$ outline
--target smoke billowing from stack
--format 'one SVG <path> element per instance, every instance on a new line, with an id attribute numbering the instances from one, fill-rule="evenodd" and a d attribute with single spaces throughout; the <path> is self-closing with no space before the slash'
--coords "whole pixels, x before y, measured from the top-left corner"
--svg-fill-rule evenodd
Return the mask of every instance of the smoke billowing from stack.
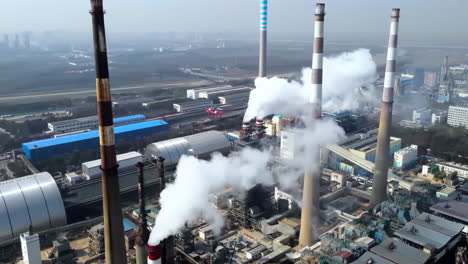
<path id="1" fill-rule="evenodd" d="M 320 212 L 320 171 L 315 171 L 311 168 L 305 168 L 303 194 L 303 203 L 301 215 L 301 227 L 299 239 L 299 244 L 302 246 L 310 246 L 318 240 L 318 228 L 320 224 L 319 214 Z M 316 6 L 315 17 L 314 42 L 312 62 L 312 69 L 311 86 L 313 91 L 310 100 L 314 112 L 313 114 L 315 119 L 321 119 L 322 84 L 323 68 L 324 27 L 325 7 L 325 3 L 318 3 Z"/>
<path id="2" fill-rule="evenodd" d="M 373 188 L 371 198 L 371 203 L 376 205 L 387 199 L 387 183 L 389 163 L 390 127 L 391 129 L 392 113 L 394 90 L 394 79 L 396 68 L 397 42 L 398 38 L 398 30 L 400 9 L 393 9 L 392 11 L 390 33 L 388 48 L 386 69 L 384 82 L 384 86 L 382 98 L 380 119 L 377 143 L 375 169 L 374 168 Z"/>
<path id="3" fill-rule="evenodd" d="M 265 77 L 266 75 L 266 52 L 267 46 L 266 48 L 267 36 L 267 19 L 268 5 L 267 7 L 268 1 L 266 0 L 260 0 L 260 34 L 259 55 L 259 77 Z"/>
<path id="4" fill-rule="evenodd" d="M 148 263 L 174 264 L 175 258 L 175 246 L 174 237 L 172 235 L 161 241 L 159 245 L 153 246 L 148 245 Z M 166 182 L 165 175 L 165 170 L 164 163 L 165 159 L 162 157 L 160 157 L 154 161 L 156 164 L 159 180 L 160 178 L 160 186 L 159 195 L 164 191 Z"/>
<path id="5" fill-rule="evenodd" d="M 120 198 L 120 192 L 115 147 L 112 106 L 109 79 L 109 75 L 106 44 L 105 33 L 103 4 L 102 0 L 91 0 L 91 10 L 93 29 L 94 51 L 95 57 L 96 79 L 96 87 L 99 125 L 100 145 L 102 180 L 103 206 L 105 254 L 106 263 L 111 264 L 121 264 L 126 263 L 126 254 L 123 231 L 123 223 Z"/>
<path id="6" fill-rule="evenodd" d="M 138 183 L 139 199 L 140 221 L 140 225 L 137 236 L 135 241 L 136 257 L 136 264 L 147 264 L 147 243 L 149 238 L 149 234 L 146 215 L 146 208 L 144 198 L 144 165 L 141 161 L 136 164 L 137 169 Z"/>

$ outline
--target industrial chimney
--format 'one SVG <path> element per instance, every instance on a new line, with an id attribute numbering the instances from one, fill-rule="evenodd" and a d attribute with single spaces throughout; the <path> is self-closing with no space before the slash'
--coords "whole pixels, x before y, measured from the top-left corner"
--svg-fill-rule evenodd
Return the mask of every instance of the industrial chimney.
<path id="1" fill-rule="evenodd" d="M 144 163 L 138 162 L 136 165 L 137 169 L 138 181 L 139 200 L 140 220 L 140 225 L 137 236 L 135 241 L 136 259 L 136 264 L 147 264 L 147 243 L 149 238 L 149 234 L 147 221 L 146 214 L 146 209 L 144 197 L 144 177 L 143 173 L 144 167 Z"/>
<path id="2" fill-rule="evenodd" d="M 91 9 L 93 32 L 96 78 L 96 87 L 99 127 L 102 181 L 103 210 L 104 224 L 105 259 L 107 264 L 122 264 L 127 263 L 125 245 L 123 231 L 123 222 L 120 195 L 119 179 L 117 170 L 118 166 L 116 159 L 112 106 L 110 87 L 105 34 L 103 0 L 91 0 Z"/>
<path id="3" fill-rule="evenodd" d="M 152 263 L 173 264 L 175 263 L 175 245 L 174 236 L 170 236 L 160 242 L 159 248 L 160 256 L 159 255 L 160 262 L 150 262 L 151 259 L 150 252 L 148 252 L 148 264 Z M 160 157 L 152 162 L 155 162 L 159 179 L 160 179 L 160 187 L 159 194 L 161 194 L 165 188 L 166 179 L 165 178 L 165 168 L 164 163 L 165 159 L 162 157 Z"/>
<path id="4" fill-rule="evenodd" d="M 162 264 L 161 259 L 162 252 L 161 247 L 159 244 L 155 246 L 148 245 L 147 248 L 148 254 L 148 258 L 147 263 L 150 264 Z"/>
<path id="5" fill-rule="evenodd" d="M 392 11 L 390 33 L 387 56 L 387 60 L 381 108 L 380 120 L 377 143 L 375 169 L 374 168 L 373 188 L 371 198 L 371 204 L 376 205 L 387 199 L 387 183 L 389 163 L 390 128 L 391 126 L 394 89 L 394 79 L 396 68 L 396 58 L 398 34 L 398 26 L 400 9 L 393 9 Z"/>
<path id="6" fill-rule="evenodd" d="M 265 77 L 266 75 L 266 48 L 267 36 L 267 13 L 268 9 L 267 4 L 268 4 L 268 0 L 260 0 L 260 34 L 259 55 L 259 77 Z"/>
<path id="7" fill-rule="evenodd" d="M 316 172 L 312 171 L 310 168 L 306 168 L 304 176 L 303 191 L 303 205 L 301 215 L 301 228 L 299 238 L 299 245 L 306 247 L 311 245 L 318 240 L 318 228 L 320 224 L 319 214 L 320 212 L 320 171 Z M 314 43 L 312 61 L 312 76 L 311 81 L 313 92 L 310 101 L 312 105 L 314 113 L 313 114 L 315 119 L 321 119 L 322 86 L 323 64 L 324 31 L 325 3 L 317 3 L 315 13 Z M 317 161 L 317 165 L 321 162 Z"/>

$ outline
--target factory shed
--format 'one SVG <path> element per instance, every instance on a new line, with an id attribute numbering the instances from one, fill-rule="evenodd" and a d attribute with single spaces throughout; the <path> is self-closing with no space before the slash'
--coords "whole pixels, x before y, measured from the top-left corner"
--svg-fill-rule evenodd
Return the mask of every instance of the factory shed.
<path id="1" fill-rule="evenodd" d="M 27 231 L 31 225 L 33 232 L 38 232 L 47 229 L 61 226 L 66 224 L 66 215 L 61 195 L 55 181 L 51 175 L 46 172 L 40 173 L 11 180 L 0 182 L 0 241 L 4 241 L 14 238 Z"/>
<path id="2" fill-rule="evenodd" d="M 99 131 L 96 130 L 88 132 L 60 137 L 41 140 L 25 143 L 22 144 L 22 149 L 26 156 L 32 161 L 45 160 L 55 156 L 76 151 L 80 151 L 88 149 L 99 149 Z M 115 139 L 117 144 L 124 141 L 134 140 L 140 137 L 144 137 L 153 135 L 157 133 L 164 132 L 169 129 L 169 124 L 162 120 L 155 120 L 115 127 L 114 129 Z"/>
<path id="3" fill-rule="evenodd" d="M 391 261 L 377 255 L 369 251 L 365 252 L 360 258 L 353 262 L 353 264 L 370 264 L 368 263 L 377 264 L 395 264 L 395 263 Z"/>
<path id="4" fill-rule="evenodd" d="M 401 229 L 394 233 L 395 235 L 406 241 L 407 241 L 420 248 L 425 252 L 432 254 L 436 253 L 446 247 L 451 248 L 460 238 L 460 234 L 464 227 L 464 225 L 456 223 L 434 215 L 423 213 L 415 219 L 408 223 Z"/>
<path id="5" fill-rule="evenodd" d="M 193 155 L 202 158 L 207 158 L 212 152 L 220 152 L 226 154 L 230 151 L 231 145 L 226 136 L 222 132 L 216 131 L 209 131 L 192 135 L 153 143 L 147 146 L 145 153 L 146 159 L 158 158 L 159 157 L 165 157 L 165 166 L 171 166 L 177 164 L 182 155 Z"/>
<path id="6" fill-rule="evenodd" d="M 134 169 L 136 162 L 142 162 L 142 155 L 137 152 L 129 152 L 117 155 L 117 162 L 119 166 L 119 172 L 126 170 L 130 168 Z M 102 172 L 100 168 L 101 162 L 100 158 L 97 160 L 90 161 L 88 162 L 82 163 L 82 173 L 84 177 L 88 180 L 94 179 L 101 176 Z"/>
<path id="7" fill-rule="evenodd" d="M 370 250 L 371 252 L 395 263 L 416 264 L 423 264 L 428 262 L 430 258 L 430 255 L 422 251 L 408 245 L 404 243 L 399 240 L 395 240 L 387 237 L 385 237 L 382 243 L 374 247 Z"/>

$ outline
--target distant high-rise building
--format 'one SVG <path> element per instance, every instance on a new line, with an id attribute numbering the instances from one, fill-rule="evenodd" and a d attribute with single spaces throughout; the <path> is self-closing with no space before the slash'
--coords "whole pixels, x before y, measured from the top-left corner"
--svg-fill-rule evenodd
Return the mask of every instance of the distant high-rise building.
<path id="1" fill-rule="evenodd" d="M 448 79 L 448 56 L 445 56 L 444 61 L 441 68 L 440 81 L 440 82 L 447 81 Z"/>
<path id="2" fill-rule="evenodd" d="M 468 128 L 468 107 L 449 106 L 447 124 L 451 126 L 458 127 L 464 127 Z"/>
<path id="3" fill-rule="evenodd" d="M 429 86 L 427 87 L 434 88 L 436 86 L 437 82 L 437 73 L 435 72 L 425 72 L 424 75 L 424 85 Z"/>
<path id="4" fill-rule="evenodd" d="M 419 89 L 424 83 L 425 73 L 424 74 L 424 69 L 420 68 L 416 68 L 414 71 L 414 77 L 413 84 L 415 89 Z"/>
<path id="5" fill-rule="evenodd" d="M 439 87 L 438 95 L 437 96 L 436 101 L 440 103 L 450 103 L 450 101 L 452 98 L 452 84 L 448 81 L 442 81 Z"/>

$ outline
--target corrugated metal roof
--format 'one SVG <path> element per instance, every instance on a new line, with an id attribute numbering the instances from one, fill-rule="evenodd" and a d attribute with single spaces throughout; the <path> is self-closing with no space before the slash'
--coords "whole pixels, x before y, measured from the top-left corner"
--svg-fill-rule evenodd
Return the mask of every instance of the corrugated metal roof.
<path id="1" fill-rule="evenodd" d="M 460 233 L 464 227 L 463 225 L 432 215 L 424 213 L 405 225 L 402 229 L 398 230 L 395 234 L 400 237 L 425 247 L 430 246 L 439 249 L 445 246 L 452 238 Z M 429 222 L 427 217 L 431 220 Z"/>
<path id="2" fill-rule="evenodd" d="M 117 155 L 116 160 L 117 158 L 117 162 L 124 160 L 140 157 L 143 155 L 137 152 L 127 152 L 129 153 L 125 153 Z M 83 166 L 87 166 L 85 167 L 91 168 L 100 166 L 101 162 L 100 158 L 96 160 L 85 162 L 81 165 Z"/>
<path id="3" fill-rule="evenodd" d="M 16 237 L 22 233 L 27 231 L 31 225 L 35 232 L 41 231 L 49 228 L 61 226 L 66 224 L 66 215 L 62 199 L 59 190 L 53 177 L 47 172 L 40 173 L 11 180 L 0 182 L 0 241 Z"/>
<path id="4" fill-rule="evenodd" d="M 99 130 L 93 130 L 93 131 L 77 134 L 55 138 L 53 138 L 24 143 L 22 144 L 30 149 L 34 149 L 46 147 L 79 141 L 90 139 L 94 138 L 99 137 Z M 154 120 L 132 124 L 120 126 L 114 128 L 114 133 L 116 134 L 153 127 L 158 126 L 168 125 L 167 121 L 159 120 Z"/>
<path id="5" fill-rule="evenodd" d="M 441 214 L 443 214 L 454 218 L 464 222 L 468 224 L 468 203 L 456 201 L 457 200 L 453 201 L 448 201 L 439 203 L 431 207 L 430 209 Z"/>
<path id="6" fill-rule="evenodd" d="M 113 119 L 114 124 L 115 123 L 127 121 L 134 120 L 143 119 L 147 118 L 145 116 L 140 114 L 141 115 L 134 115 L 122 117 L 116 118 Z"/>
<path id="7" fill-rule="evenodd" d="M 353 264 L 366 264 L 370 263 L 375 264 L 394 264 L 394 262 L 388 260 L 373 253 L 369 251 L 368 251 L 362 255 L 359 259 L 353 262 Z M 369 262 L 371 260 L 374 262 Z"/>
<path id="8" fill-rule="evenodd" d="M 378 255 L 395 263 L 416 264 L 421 264 L 426 263 L 430 256 L 430 255 L 423 252 L 423 251 L 413 247 L 406 244 L 401 241 L 385 237 L 382 243 L 377 246 L 373 247 L 370 251 Z"/>
<path id="9" fill-rule="evenodd" d="M 146 153 L 145 154 L 147 158 L 156 157 L 165 157 L 165 165 L 168 166 L 177 164 L 182 155 L 192 154 L 195 155 L 204 155 L 219 151 L 223 151 L 230 148 L 230 143 L 224 134 L 221 132 L 213 130 L 184 137 L 162 141 L 150 144 L 146 149 Z"/>

